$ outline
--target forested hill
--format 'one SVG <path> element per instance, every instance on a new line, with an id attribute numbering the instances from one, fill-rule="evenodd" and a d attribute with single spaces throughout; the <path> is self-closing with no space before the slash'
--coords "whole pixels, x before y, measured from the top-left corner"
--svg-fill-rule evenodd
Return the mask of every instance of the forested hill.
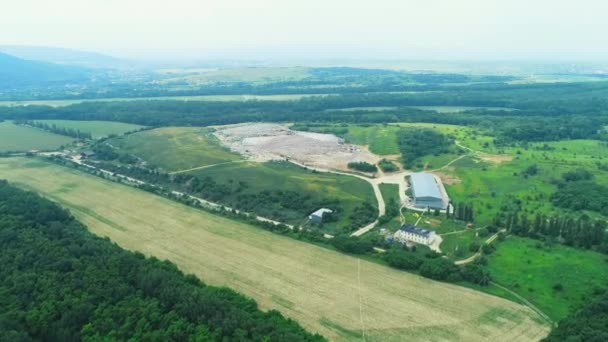
<path id="1" fill-rule="evenodd" d="M 72 66 L 66 66 L 43 62 L 26 60 L 15 57 L 4 53 L 0 53 L 0 87 L 4 87 L 9 89 L 21 87 L 38 86 L 45 86 L 57 84 L 63 86 L 66 84 L 85 81 L 88 77 L 86 69 Z"/>
<path id="2" fill-rule="evenodd" d="M 0 179 L 0 290 L 0 341 L 30 341 L 125 340 L 150 341 L 322 341 L 322 336 L 308 334 L 295 322 L 283 317 L 277 311 L 261 312 L 255 302 L 228 289 L 207 286 L 193 276 L 185 276 L 173 264 L 126 251 L 106 239 L 98 238 L 90 233 L 66 211 L 51 202 L 31 193 L 20 190 Z"/>

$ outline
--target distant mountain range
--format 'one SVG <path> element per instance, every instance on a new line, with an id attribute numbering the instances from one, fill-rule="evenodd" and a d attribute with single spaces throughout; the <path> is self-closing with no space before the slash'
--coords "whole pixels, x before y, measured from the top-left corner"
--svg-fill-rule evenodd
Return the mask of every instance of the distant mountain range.
<path id="1" fill-rule="evenodd" d="M 45 86 L 61 84 L 62 85 L 84 82 L 88 80 L 91 72 L 86 68 L 68 65 L 62 65 L 39 61 L 26 60 L 10 55 L 4 53 L 0 53 L 0 87 L 13 88 L 32 86 Z"/>
<path id="2" fill-rule="evenodd" d="M 66 65 L 72 65 L 90 68 L 115 68 L 133 64 L 127 61 L 99 53 L 61 48 L 34 46 L 0 46 L 0 53 L 3 53 L 27 60 L 41 61 L 51 63 Z"/>

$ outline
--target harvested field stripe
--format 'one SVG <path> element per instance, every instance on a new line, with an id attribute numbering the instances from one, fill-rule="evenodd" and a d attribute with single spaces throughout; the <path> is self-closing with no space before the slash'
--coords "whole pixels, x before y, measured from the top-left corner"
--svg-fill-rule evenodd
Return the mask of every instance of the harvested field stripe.
<path id="1" fill-rule="evenodd" d="M 358 277 L 358 287 L 359 301 L 360 321 L 361 321 L 362 337 L 363 341 L 365 341 L 365 325 L 363 317 L 363 310 L 362 305 L 363 307 L 361 294 L 360 267 L 360 259 L 357 259 Z"/>
<path id="2" fill-rule="evenodd" d="M 423 341 L 436 340 L 473 341 L 536 341 L 547 334 L 550 325 L 543 324 L 538 314 L 526 306 L 455 285 L 437 282 L 286 237 L 195 209 L 152 194 L 49 163 L 33 162 L 26 158 L 0 159 L 0 178 L 22 183 L 44 195 L 51 193 L 96 234 L 108 237 L 124 248 L 173 261 L 184 271 L 198 276 L 208 284 L 229 287 L 255 299 L 262 309 L 275 309 L 295 320 L 311 331 L 318 332 L 332 340 L 349 341 L 361 336 L 361 318 L 364 311 L 365 341 Z M 97 218 L 75 210 L 69 203 L 88 208 L 97 215 L 126 228 L 126 232 L 118 230 Z M 496 319 L 487 316 L 498 309 L 505 311 L 498 316 L 504 324 L 496 324 Z M 356 261 L 365 272 L 360 272 L 353 267 Z M 70 187 L 70 191 L 56 191 Z"/>

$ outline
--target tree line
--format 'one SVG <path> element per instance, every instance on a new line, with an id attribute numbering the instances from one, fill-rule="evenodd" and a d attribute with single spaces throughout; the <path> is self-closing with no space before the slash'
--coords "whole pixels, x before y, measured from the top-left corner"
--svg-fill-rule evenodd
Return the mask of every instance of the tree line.
<path id="1" fill-rule="evenodd" d="M 546 339 L 543 340 L 546 342 L 560 342 L 564 341 L 583 342 L 601 342 L 608 341 L 608 290 L 602 289 L 595 291 L 593 298 L 587 300 L 585 305 L 580 309 L 559 322 L 558 327 L 552 330 Z"/>
<path id="2" fill-rule="evenodd" d="M 605 220 L 593 219 L 584 214 L 577 218 L 565 216 L 551 215 L 547 215 L 539 213 L 529 217 L 526 213 L 512 212 L 500 213 L 494 218 L 494 225 L 498 227 L 503 227 L 513 234 L 542 240 L 550 240 L 570 246 L 587 249 L 593 249 L 603 253 L 608 253 L 608 235 L 606 231 L 608 226 Z"/>
<path id="3" fill-rule="evenodd" d="M 3 309 L 0 313 L 0 340 L 7 341 L 52 340 L 65 341 L 111 339 L 115 340 L 188 341 L 268 340 L 279 341 L 321 341 L 322 336 L 309 334 L 295 322 L 285 318 L 275 311 L 262 312 L 255 302 L 229 289 L 208 286 L 192 275 L 185 275 L 171 263 L 124 250 L 107 240 L 94 236 L 65 210 L 35 194 L 19 190 L 4 181 L 0 181 L 0 271 L 0 304 Z"/>
<path id="4" fill-rule="evenodd" d="M 59 127 L 55 124 L 50 124 L 38 121 L 26 120 L 16 120 L 14 124 L 30 126 L 37 128 L 53 133 L 66 136 L 72 137 L 78 139 L 92 139 L 92 134 L 89 132 L 83 132 L 79 130 L 72 128 L 63 127 Z"/>
<path id="5" fill-rule="evenodd" d="M 338 215 L 343 215 L 344 209 L 338 199 L 325 196 L 319 196 L 303 191 L 272 189 L 261 191 L 254 191 L 250 182 L 238 179 L 229 179 L 222 183 L 209 176 L 196 176 L 185 174 L 177 174 L 171 175 L 163 171 L 134 165 L 123 166 L 114 163 L 100 162 L 98 166 L 106 170 L 138 179 L 153 184 L 159 185 L 205 199 L 213 202 L 217 202 L 243 211 L 250 212 L 276 220 L 289 223 L 300 223 L 305 216 L 320 208 L 330 208 Z M 375 219 L 376 208 L 369 209 L 365 203 L 355 208 L 350 218 L 354 225 L 369 223 Z M 111 160 L 117 160 L 124 159 L 121 154 L 106 146 L 101 149 L 111 151 L 104 156 L 111 156 Z M 374 212 L 374 216 L 370 216 L 369 212 Z M 350 226 L 343 229 L 351 230 Z"/>
<path id="6" fill-rule="evenodd" d="M 495 86 L 485 85 L 461 87 L 440 92 L 405 94 L 380 93 L 376 92 L 304 98 L 296 101 L 242 101 L 212 102 L 153 100 L 81 103 L 63 107 L 33 106 L 7 107 L 0 108 L 0 119 L 27 120 L 58 119 L 119 121 L 149 126 L 202 126 L 262 121 L 306 123 L 363 123 L 416 122 L 439 123 L 476 126 L 486 133 L 495 136 L 497 145 L 536 141 L 546 141 L 583 138 L 608 139 L 608 134 L 600 129 L 608 123 L 608 82 L 592 82 L 548 85 L 507 85 Z M 472 109 L 465 112 L 448 114 L 413 108 L 409 106 L 484 106 L 516 108 L 518 110 L 498 110 Z M 348 109 L 372 106 L 396 107 L 381 111 L 371 111 Z M 606 95 L 589 98 L 589 92 Z M 332 109 L 343 109 L 339 111 L 327 111 Z"/>

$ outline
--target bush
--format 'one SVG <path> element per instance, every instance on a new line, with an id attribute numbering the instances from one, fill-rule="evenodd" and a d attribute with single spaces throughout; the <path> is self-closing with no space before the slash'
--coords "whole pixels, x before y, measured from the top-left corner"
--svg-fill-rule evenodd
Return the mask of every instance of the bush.
<path id="1" fill-rule="evenodd" d="M 383 257 L 386 262 L 391 266 L 399 269 L 408 270 L 418 270 L 423 263 L 423 259 L 414 252 L 411 252 L 399 246 L 394 246 L 385 253 Z"/>
<path id="2" fill-rule="evenodd" d="M 445 258 L 434 258 L 425 260 L 420 267 L 420 274 L 425 277 L 436 280 L 447 280 L 450 275 L 454 273 L 458 273 L 459 271 L 458 267 L 453 264 L 453 262 Z"/>
<path id="3" fill-rule="evenodd" d="M 364 254 L 368 253 L 373 252 L 373 245 L 371 241 L 366 240 L 356 237 L 351 237 L 347 235 L 340 235 L 331 239 L 331 244 L 337 249 L 344 252 L 352 254 Z"/>
<path id="4" fill-rule="evenodd" d="M 398 170 L 398 167 L 391 161 L 386 159 L 382 159 L 378 164 L 378 165 L 382 171 L 387 172 L 394 172 Z"/>
<path id="5" fill-rule="evenodd" d="M 349 163 L 348 164 L 348 168 L 349 168 L 360 171 L 365 172 L 373 173 L 378 171 L 378 169 L 375 165 L 365 162 L 351 162 Z"/>

